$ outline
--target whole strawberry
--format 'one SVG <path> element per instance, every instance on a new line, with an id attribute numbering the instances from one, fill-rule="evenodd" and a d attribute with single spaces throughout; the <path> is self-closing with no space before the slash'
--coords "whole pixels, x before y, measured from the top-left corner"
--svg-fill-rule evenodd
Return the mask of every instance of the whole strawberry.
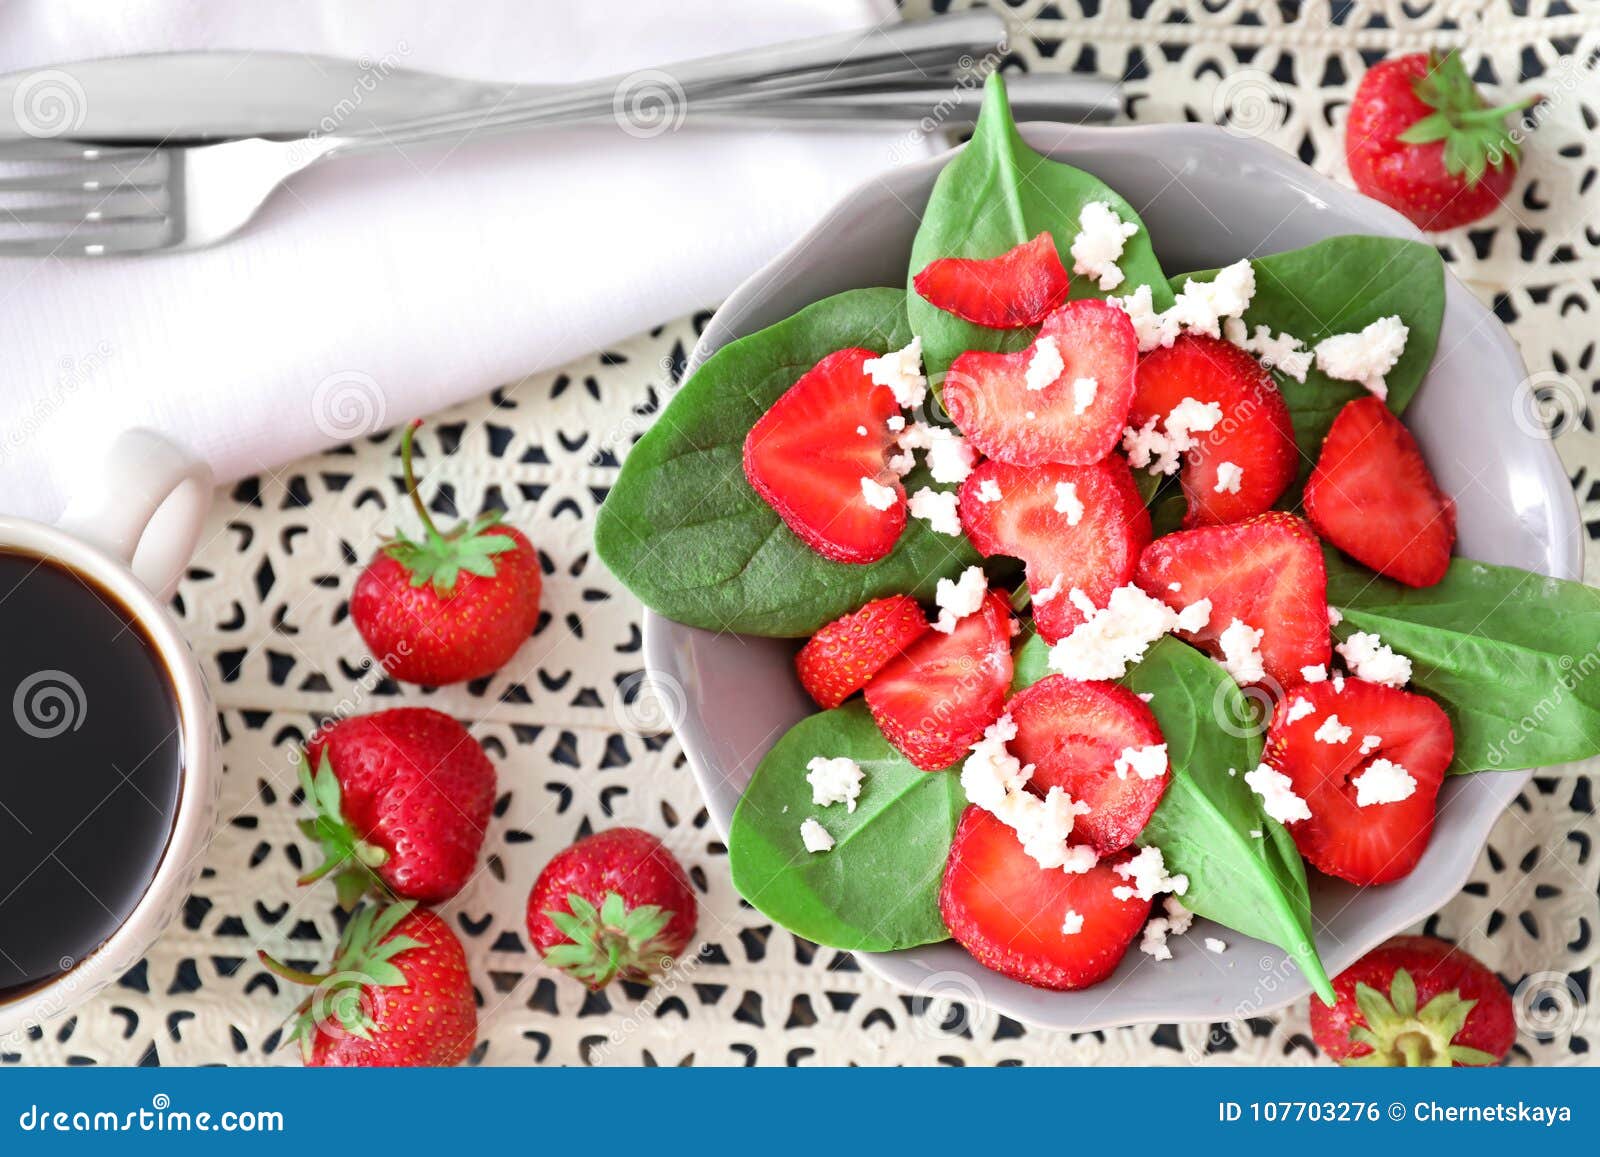
<path id="1" fill-rule="evenodd" d="M 647 982 L 666 968 L 692 941 L 698 920 L 695 896 L 683 867 L 655 836 L 635 828 L 616 828 L 590 835 L 558 853 L 541 872 L 528 897 L 527 922 L 531 940 L 546 961 L 597 991 L 615 979 Z"/>
<path id="2" fill-rule="evenodd" d="M 364 907 L 350 919 L 327 974 L 310 974 L 293 969 L 258 951 L 258 956 L 270 971 L 285 979 L 315 989 L 298 1008 L 285 1042 L 300 1041 L 303 1063 L 316 1067 L 456 1066 L 466 1059 L 475 1043 L 477 1022 L 474 992 L 462 946 L 447 924 L 432 912 L 406 903 Z"/>
<path id="3" fill-rule="evenodd" d="M 301 823 L 302 832 L 320 844 L 326 860 L 300 880 L 303 885 L 335 873 L 341 903 L 348 908 L 371 886 L 405 899 L 437 904 L 454 896 L 473 875 L 496 794 L 496 771 L 479 743 L 453 718 L 429 708 L 398 708 L 343 720 L 314 737 L 302 759 L 300 777 L 307 804 L 316 816 Z"/>
<path id="4" fill-rule="evenodd" d="M 1311 1024 L 1314 1040 L 1330 1058 L 1346 1066 L 1461 1067 L 1497 1065 L 1511 1049 L 1517 1032 L 1511 1000 L 1497 976 L 1474 957 L 1444 942 L 1424 935 L 1392 938 L 1334 979 L 1337 1004 L 1311 1003 Z"/>
<path id="5" fill-rule="evenodd" d="M 1507 115 L 1523 107 L 1523 102 L 1492 108 L 1487 105 L 1456 54 L 1416 53 L 1380 62 L 1365 74 L 1352 100 L 1346 131 L 1346 155 L 1353 180 L 1360 191 L 1396 209 L 1424 230 L 1446 230 L 1477 220 L 1492 212 L 1510 190 L 1520 158 L 1520 148 L 1504 124 Z"/>
<path id="6" fill-rule="evenodd" d="M 489 513 L 444 533 L 438 530 L 420 496 L 412 464 L 412 440 L 420 421 L 414 421 L 402 435 L 401 454 L 406 485 L 424 532 L 420 543 L 398 533 L 377 551 L 356 583 L 350 602 L 351 618 L 368 647 L 395 679 L 425 685 L 442 685 L 482 678 L 502 668 L 537 626 L 541 589 L 540 567 L 536 553 L 522 532 L 501 524 L 499 512 Z"/>

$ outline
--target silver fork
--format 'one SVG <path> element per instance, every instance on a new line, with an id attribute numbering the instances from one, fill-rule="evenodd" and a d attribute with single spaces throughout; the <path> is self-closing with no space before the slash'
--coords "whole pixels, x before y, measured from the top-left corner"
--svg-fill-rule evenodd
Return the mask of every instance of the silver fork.
<path id="1" fill-rule="evenodd" d="M 197 249 L 224 240 L 245 226 L 284 180 L 315 163 L 343 156 L 506 130 L 591 123 L 615 117 L 624 129 L 628 112 L 617 105 L 636 73 L 509 99 L 497 106 L 434 115 L 359 133 L 289 139 L 253 137 L 216 142 L 118 143 L 55 139 L 0 140 L 0 256 L 99 256 Z M 971 54 L 1003 44 L 1006 27 L 994 13 L 975 12 L 690 61 L 650 75 L 669 79 L 668 107 L 654 110 L 675 129 L 687 113 L 698 123 L 759 123 L 839 127 L 913 122 L 941 105 L 941 126 L 969 123 L 977 103 L 975 85 L 951 72 Z M 1037 102 L 1046 115 L 1061 108 L 1094 117 L 1108 104 L 1107 85 L 1091 78 L 1037 77 Z M 660 126 L 653 124 L 635 135 L 654 135 Z M 951 93 L 971 98 L 954 105 Z"/>
<path id="2" fill-rule="evenodd" d="M 137 131 L 90 140 L 0 138 L 0 256 L 102 256 L 196 249 L 221 242 L 243 228 L 285 179 L 323 160 L 432 141 L 520 129 L 612 121 L 641 137 L 676 128 L 687 115 L 694 123 L 849 128 L 919 125 L 955 128 L 973 123 L 982 90 L 969 67 L 971 55 L 1004 46 L 1005 24 L 994 12 L 980 11 L 719 56 L 621 77 L 550 89 L 515 89 L 494 103 L 322 137 L 279 134 L 207 141 L 202 136 L 148 144 Z M 1121 108 L 1118 85 L 1098 78 L 1057 74 L 1015 77 L 1010 94 L 1019 119 L 1107 120 Z M 117 89 L 95 92 L 97 110 L 143 110 L 162 71 L 160 58 L 124 58 L 136 76 Z M 622 102 L 640 76 L 669 83 L 666 106 L 653 109 L 658 121 L 636 124 Z M 208 109 L 228 106 L 226 89 L 208 96 Z M 100 116 L 92 126 L 106 132 L 118 124 Z"/>

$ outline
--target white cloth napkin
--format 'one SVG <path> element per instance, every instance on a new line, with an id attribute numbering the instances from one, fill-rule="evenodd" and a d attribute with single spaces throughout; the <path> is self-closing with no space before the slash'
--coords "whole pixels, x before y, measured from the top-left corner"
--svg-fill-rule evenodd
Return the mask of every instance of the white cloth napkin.
<path id="1" fill-rule="evenodd" d="M 0 512 L 53 518 L 87 457 L 122 428 L 142 424 L 167 432 L 210 461 L 220 482 L 278 466 L 319 448 L 448 405 L 719 300 L 814 221 L 847 189 L 892 164 L 894 135 L 681 131 L 641 141 L 610 127 L 482 140 L 445 154 L 379 155 L 314 167 L 277 195 L 248 233 L 208 252 L 104 261 L 0 259 Z M 102 55 L 213 48 L 305 51 L 493 80 L 552 83 L 615 73 L 746 46 L 893 20 L 888 0 L 612 0 L 579 4 L 564 0 L 386 0 L 332 5 L 319 0 L 125 0 L 12 0 L 0 8 L 0 72 L 34 69 Z"/>

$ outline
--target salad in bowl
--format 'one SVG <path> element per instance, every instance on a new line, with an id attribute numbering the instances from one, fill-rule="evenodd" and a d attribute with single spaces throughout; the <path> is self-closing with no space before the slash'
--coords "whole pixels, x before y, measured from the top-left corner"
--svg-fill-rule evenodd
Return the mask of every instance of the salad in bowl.
<path id="1" fill-rule="evenodd" d="M 1600 752 L 1600 693 L 1583 680 L 1600 639 L 1600 594 L 1576 583 L 1460 556 L 1456 499 L 1404 419 L 1435 358 L 1450 289 L 1437 252 L 1407 237 L 1349 234 L 1171 276 L 1135 207 L 1093 174 L 1035 153 L 1014 127 L 995 76 L 974 139 L 942 167 L 905 259 L 905 286 L 847 289 L 721 347 L 702 363 L 627 457 L 595 530 L 600 556 L 652 612 L 683 625 L 736 636 L 794 640 L 772 696 L 806 695 L 810 713 L 764 743 L 727 828 L 732 879 L 747 901 L 792 932 L 830 947 L 921 959 L 922 974 L 967 963 L 997 983 L 1066 998 L 1141 965 L 1169 966 L 1181 942 L 1226 969 L 1243 942 L 1277 945 L 1308 988 L 1332 998 L 1321 933 L 1354 890 L 1399 889 L 1437 845 L 1441 803 L 1459 777 L 1574 760 Z M 1345 962 L 1396 929 L 1334 947 Z M 1517 720 L 1536 711 L 1541 726 L 1507 746 Z M 1162 1005 L 1134 1005 L 1122 1020 L 1168 1014 Z"/>

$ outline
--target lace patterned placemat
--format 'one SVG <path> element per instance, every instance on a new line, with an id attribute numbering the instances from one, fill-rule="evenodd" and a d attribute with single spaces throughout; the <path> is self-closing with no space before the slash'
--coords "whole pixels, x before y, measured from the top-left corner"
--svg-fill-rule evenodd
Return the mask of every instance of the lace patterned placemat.
<path id="1" fill-rule="evenodd" d="M 309 848 L 297 831 L 292 749 L 321 719 L 406 703 L 433 705 L 467 722 L 497 763 L 501 789 L 478 878 L 443 911 L 466 944 L 482 1006 L 476 1064 L 1056 1064 L 1313 1063 L 1304 1002 L 1281 1013 L 1214 1025 L 1140 1026 L 1076 1036 L 1026 1030 L 951 991 L 904 995 L 861 973 L 850 957 L 797 940 L 740 902 L 677 743 L 662 731 L 666 707 L 640 689 L 640 608 L 595 559 L 591 525 L 623 453 L 659 410 L 706 315 L 700 314 L 433 418 L 418 440 L 437 509 L 503 507 L 538 545 L 546 569 L 545 614 L 534 639 L 488 684 L 422 692 L 375 677 L 345 608 L 352 581 L 380 537 L 404 517 L 394 435 L 369 433 L 377 410 L 357 392 L 338 411 L 353 444 L 220 492 L 205 543 L 179 593 L 180 616 L 214 686 L 225 744 L 223 823 L 183 917 L 133 970 L 84 1007 L 19 1040 L 0 1041 L 0 1064 L 294 1064 L 294 1052 L 277 1048 L 282 1021 L 297 998 L 263 972 L 254 952 L 325 963 L 337 935 L 330 886 L 295 887 Z M 1600 532 L 1600 446 L 1591 421 L 1600 249 L 1594 147 L 1600 84 L 1584 63 L 1600 48 L 1600 9 L 1577 0 L 1464 0 L 1346 3 L 1239 0 L 1029 0 L 1005 6 L 1019 23 L 1012 62 L 1033 69 L 1078 68 L 1125 76 L 1135 120 L 1221 120 L 1297 153 L 1321 171 L 1342 176 L 1341 121 L 1363 65 L 1391 52 L 1455 45 L 1502 92 L 1546 96 L 1513 197 L 1490 222 L 1439 239 L 1454 268 L 1509 324 L 1534 375 L 1521 413 L 1482 416 L 1555 431 L 1592 539 Z M 1600 1016 L 1585 1001 L 1600 943 L 1600 863 L 1592 765 L 1537 780 L 1498 824 L 1468 886 L 1426 926 L 1461 942 L 1517 986 L 1524 1024 L 1517 1061 L 1588 1064 Z M 622 986 L 597 995 L 535 963 L 522 923 L 527 890 L 555 850 L 590 830 L 624 823 L 654 830 L 685 863 L 701 895 L 701 950 L 652 991 Z M 948 5 L 909 0 L 911 17 Z"/>

